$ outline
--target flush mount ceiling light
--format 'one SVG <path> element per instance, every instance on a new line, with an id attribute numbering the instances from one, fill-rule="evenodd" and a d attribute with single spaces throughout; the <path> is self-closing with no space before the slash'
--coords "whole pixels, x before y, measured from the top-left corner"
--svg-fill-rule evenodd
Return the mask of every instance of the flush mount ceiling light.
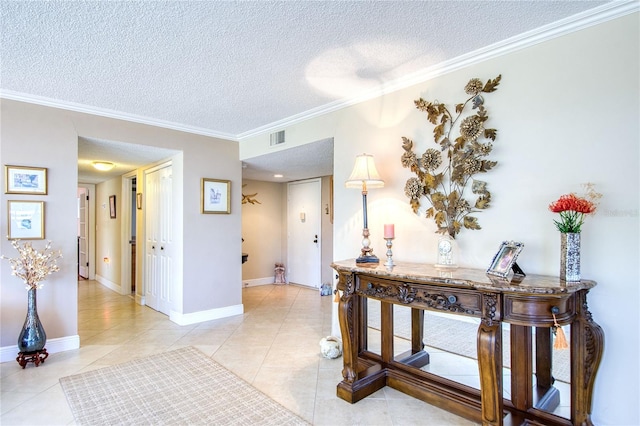
<path id="1" fill-rule="evenodd" d="M 115 167 L 115 163 L 100 161 L 96 161 L 92 163 L 94 168 L 101 171 L 108 171 Z"/>

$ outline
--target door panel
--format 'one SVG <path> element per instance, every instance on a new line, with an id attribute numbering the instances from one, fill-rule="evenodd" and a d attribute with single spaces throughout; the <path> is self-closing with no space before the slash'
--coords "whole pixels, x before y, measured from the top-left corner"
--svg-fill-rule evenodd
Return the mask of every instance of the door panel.
<path id="1" fill-rule="evenodd" d="M 288 255 L 288 270 L 289 282 L 319 288 L 321 284 L 321 179 L 315 179 L 304 181 L 288 183 L 288 212 L 287 219 L 288 225 L 287 229 Z"/>
<path id="2" fill-rule="evenodd" d="M 89 275 L 88 243 L 89 229 L 89 205 L 88 201 L 89 193 L 87 189 L 82 189 L 79 198 L 79 240 L 78 238 L 79 245 L 78 249 L 79 251 L 78 256 L 79 270 L 78 272 L 81 277 L 88 279 Z"/>
<path id="3" fill-rule="evenodd" d="M 146 304 L 162 313 L 169 314 L 172 300 L 170 288 L 173 271 L 173 264 L 172 260 L 173 248 L 172 207 L 172 167 L 168 166 L 151 172 L 145 175 L 144 203 L 145 207 L 145 290 Z"/>

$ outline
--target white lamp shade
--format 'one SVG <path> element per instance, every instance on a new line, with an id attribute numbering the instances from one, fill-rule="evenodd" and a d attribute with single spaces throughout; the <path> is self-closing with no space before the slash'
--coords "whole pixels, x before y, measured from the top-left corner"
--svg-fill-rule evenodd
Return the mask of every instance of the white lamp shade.
<path id="1" fill-rule="evenodd" d="M 377 171 L 374 161 L 373 156 L 368 154 L 357 155 L 353 170 L 345 185 L 348 188 L 353 188 L 362 189 L 366 184 L 366 188 L 380 188 L 384 187 L 384 182 L 380 177 Z"/>

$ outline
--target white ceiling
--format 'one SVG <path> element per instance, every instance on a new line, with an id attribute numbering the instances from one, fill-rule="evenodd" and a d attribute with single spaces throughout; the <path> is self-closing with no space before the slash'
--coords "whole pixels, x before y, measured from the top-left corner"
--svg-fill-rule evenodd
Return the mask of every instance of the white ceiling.
<path id="1" fill-rule="evenodd" d="M 78 182 L 96 184 L 130 172 L 142 166 L 154 163 L 161 160 L 167 159 L 178 153 L 179 151 L 147 146 L 91 138 L 79 137 L 78 142 Z M 93 161 L 108 161 L 114 163 L 115 167 L 109 171 L 97 171 L 93 166 Z"/>
<path id="2" fill-rule="evenodd" d="M 609 1 L 493 1 L 26 1 L 1 1 L 1 94 L 5 97 L 104 114 L 234 140 L 271 129 L 279 122 L 365 95 L 380 87 L 472 52 L 602 5 Z M 287 150 L 255 160 L 253 166 L 266 168 L 270 176 Z M 296 152 L 292 159 L 307 163 L 312 157 Z M 91 147 L 106 141 L 86 141 Z M 127 164 L 136 165 L 132 153 Z M 304 168 L 312 172 L 313 163 Z"/>
<path id="3" fill-rule="evenodd" d="M 333 174 L 333 139 L 331 138 L 300 146 L 291 148 L 284 151 L 276 152 L 244 160 L 243 165 L 243 178 L 264 181 L 285 182 L 305 179 L 315 177 L 328 176 Z M 275 173 L 283 174 L 282 178 L 274 177 Z"/>

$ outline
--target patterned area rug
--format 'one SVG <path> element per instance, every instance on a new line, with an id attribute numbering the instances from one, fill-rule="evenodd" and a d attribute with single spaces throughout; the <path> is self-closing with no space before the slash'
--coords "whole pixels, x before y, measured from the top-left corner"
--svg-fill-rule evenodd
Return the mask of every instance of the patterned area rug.
<path id="1" fill-rule="evenodd" d="M 179 349 L 76 375 L 61 378 L 60 382 L 76 421 L 80 425 L 309 425 L 305 421 L 270 398 L 193 347 Z"/>
<path id="2" fill-rule="evenodd" d="M 428 346 L 470 358 L 477 359 L 477 348 L 476 343 L 479 320 L 472 318 L 458 319 L 453 315 L 436 315 L 425 310 L 424 331 L 424 344 Z M 411 311 L 409 307 L 394 304 L 394 334 L 398 337 L 410 340 L 411 332 Z M 555 379 L 564 382 L 570 382 L 570 349 L 558 350 L 554 349 L 552 354 L 553 374 Z M 368 326 L 377 330 L 380 330 L 380 302 L 368 299 Z M 505 368 L 510 368 L 510 334 L 507 330 L 507 324 L 503 324 L 503 364 Z M 566 337 L 570 339 L 569 327 L 563 327 Z"/>

